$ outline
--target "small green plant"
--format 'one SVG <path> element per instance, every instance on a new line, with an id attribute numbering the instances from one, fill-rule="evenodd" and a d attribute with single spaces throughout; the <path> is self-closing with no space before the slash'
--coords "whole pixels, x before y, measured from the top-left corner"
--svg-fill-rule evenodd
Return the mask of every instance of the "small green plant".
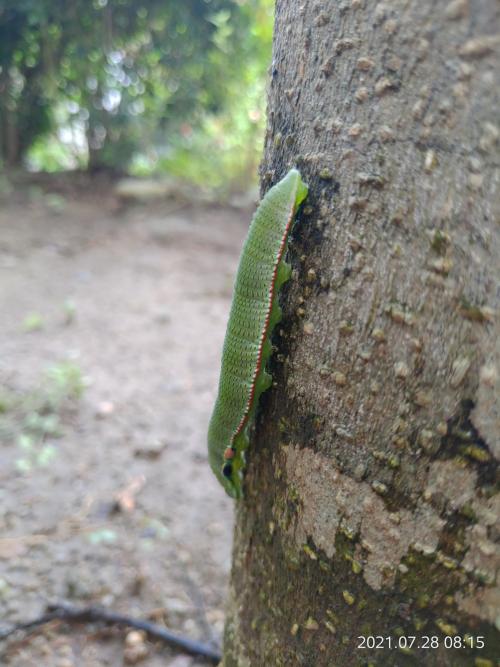
<path id="1" fill-rule="evenodd" d="M 112 543 L 116 541 L 117 535 L 115 531 L 108 529 L 104 528 L 99 530 L 94 531 L 88 534 L 87 538 L 89 542 L 93 545 Z"/>
<path id="2" fill-rule="evenodd" d="M 32 332 L 41 330 L 44 326 L 44 322 L 42 316 L 38 313 L 31 313 L 26 316 L 23 322 L 23 328 L 25 332 Z"/>
<path id="3" fill-rule="evenodd" d="M 45 467 L 49 466 L 51 462 L 57 454 L 57 450 L 55 446 L 51 444 L 45 444 L 38 446 L 33 437 L 25 433 L 21 433 L 17 443 L 23 454 L 23 455 L 16 459 L 16 467 L 19 472 L 23 473 L 27 473 L 36 467 Z"/>
<path id="4" fill-rule="evenodd" d="M 81 369 L 74 362 L 64 361 L 53 365 L 47 369 L 44 379 L 36 390 L 23 394 L 17 394 L 6 389 L 0 389 L 0 438 L 18 446 L 19 454 L 15 461 L 16 468 L 20 474 L 29 474 L 33 469 L 49 467 L 59 451 L 52 441 L 63 436 L 61 416 L 67 404 L 81 397 L 85 384 Z"/>
<path id="5" fill-rule="evenodd" d="M 0 389 L 0 414 L 6 414 L 13 406 L 13 399 L 10 393 L 4 390 Z"/>
<path id="6" fill-rule="evenodd" d="M 76 314 L 76 306 L 75 302 L 71 299 L 67 299 L 64 303 L 63 308 L 65 320 L 65 325 L 69 326 L 75 320 Z"/>
<path id="7" fill-rule="evenodd" d="M 24 429 L 35 436 L 42 438 L 49 437 L 60 437 L 62 433 L 59 416 L 56 413 L 42 414 L 36 411 L 34 411 L 27 414 L 24 420 Z"/>
<path id="8" fill-rule="evenodd" d="M 48 402 L 55 410 L 66 400 L 71 399 L 77 399 L 81 397 L 84 391 L 85 385 L 81 370 L 79 366 L 70 361 L 66 361 L 51 366 L 47 371 L 47 389 L 46 387 Z"/>

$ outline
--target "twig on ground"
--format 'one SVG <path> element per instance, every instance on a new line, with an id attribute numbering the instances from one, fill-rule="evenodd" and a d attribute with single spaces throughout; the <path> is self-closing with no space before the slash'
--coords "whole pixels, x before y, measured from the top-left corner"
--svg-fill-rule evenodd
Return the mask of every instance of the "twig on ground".
<path id="1" fill-rule="evenodd" d="M 197 657 L 203 657 L 213 664 L 218 664 L 221 659 L 220 653 L 209 645 L 177 635 L 162 626 L 143 620 L 130 617 L 126 615 L 113 612 L 97 607 L 78 607 L 65 602 L 47 605 L 46 612 L 40 616 L 30 621 L 14 625 L 7 629 L 0 629 L 0 641 L 5 640 L 17 632 L 27 632 L 55 620 L 73 623 L 89 623 L 102 622 L 109 624 L 129 627 L 144 631 L 150 638 L 162 641 L 171 647 Z"/>

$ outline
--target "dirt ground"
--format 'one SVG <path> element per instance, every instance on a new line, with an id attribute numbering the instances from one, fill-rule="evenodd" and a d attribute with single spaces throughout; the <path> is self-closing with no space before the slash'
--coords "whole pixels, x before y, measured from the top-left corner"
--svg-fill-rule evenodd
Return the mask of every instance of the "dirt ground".
<path id="1" fill-rule="evenodd" d="M 97 604 L 141 618 L 149 618 L 193 639 L 221 641 L 232 534 L 232 504 L 211 474 L 207 461 L 205 433 L 216 390 L 221 348 L 239 250 L 248 222 L 248 211 L 165 201 L 161 204 L 122 206 L 96 186 L 84 188 L 78 195 L 54 194 L 32 186 L 15 190 L 2 198 L 0 217 L 0 627 L 40 615 L 48 601 L 66 600 L 78 605 Z M 145 667 L 194 667 L 204 663 L 120 631 L 94 626 L 52 624 L 35 634 L 0 645 L 0 663 L 14 667 L 85 667 L 139 664 Z M 133 641 L 143 646 L 134 657 Z"/>

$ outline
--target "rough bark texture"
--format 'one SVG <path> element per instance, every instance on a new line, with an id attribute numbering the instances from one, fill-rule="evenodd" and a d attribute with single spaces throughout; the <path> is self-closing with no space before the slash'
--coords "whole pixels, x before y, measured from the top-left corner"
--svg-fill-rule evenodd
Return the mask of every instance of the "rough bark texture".
<path id="1" fill-rule="evenodd" d="M 286 315 L 275 340 L 280 352 L 273 357 L 274 388 L 265 395 L 250 450 L 245 500 L 238 504 L 233 570 L 225 646 L 224 667 L 278 665 L 342 666 L 359 665 L 493 666 L 498 653 L 500 620 L 496 576 L 499 564 L 497 460 L 500 456 L 499 240 L 499 6 L 495 0 L 396 0 L 385 3 L 372 0 L 277 0 L 266 148 L 262 174 L 264 190 L 291 166 L 298 166 L 311 192 L 295 230 L 291 251 L 294 277 L 282 295 Z M 417 636 L 411 651 L 357 649 L 359 635 L 391 636 L 394 647 L 400 636 Z M 445 647 L 445 637 L 484 636 L 485 648 L 467 648 Z M 438 636 L 439 648 L 417 649 L 424 636 Z"/>

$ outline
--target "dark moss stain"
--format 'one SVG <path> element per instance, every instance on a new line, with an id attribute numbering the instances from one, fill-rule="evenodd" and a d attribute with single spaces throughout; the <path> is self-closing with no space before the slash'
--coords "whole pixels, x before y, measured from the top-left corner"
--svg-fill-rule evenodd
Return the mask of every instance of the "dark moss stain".
<path id="1" fill-rule="evenodd" d="M 301 225 L 301 217 L 299 214 L 299 222 L 296 224 L 292 233 L 292 239 L 294 244 L 293 248 L 292 263 L 295 269 L 300 267 L 296 260 L 296 255 L 306 254 L 310 257 L 313 257 L 322 243 L 324 238 L 324 228 L 321 226 L 308 224 L 306 219 Z M 306 283 L 305 274 L 301 272 L 299 276 L 299 281 L 301 285 Z"/>
<path id="2" fill-rule="evenodd" d="M 494 459 L 486 443 L 477 430 L 471 420 L 471 413 L 474 408 L 474 402 L 469 399 L 462 401 L 459 412 L 447 421 L 447 433 L 441 438 L 441 445 L 435 457 L 439 460 L 460 457 L 465 459 L 469 468 L 476 470 L 478 477 L 478 484 L 482 487 L 498 488 L 500 482 L 498 462 Z"/>
<path id="3" fill-rule="evenodd" d="M 464 555 L 466 550 L 465 533 L 466 528 L 474 524 L 474 520 L 457 511 L 447 515 L 447 521 L 441 532 L 438 547 L 439 551 L 453 559 L 461 559 Z"/>

